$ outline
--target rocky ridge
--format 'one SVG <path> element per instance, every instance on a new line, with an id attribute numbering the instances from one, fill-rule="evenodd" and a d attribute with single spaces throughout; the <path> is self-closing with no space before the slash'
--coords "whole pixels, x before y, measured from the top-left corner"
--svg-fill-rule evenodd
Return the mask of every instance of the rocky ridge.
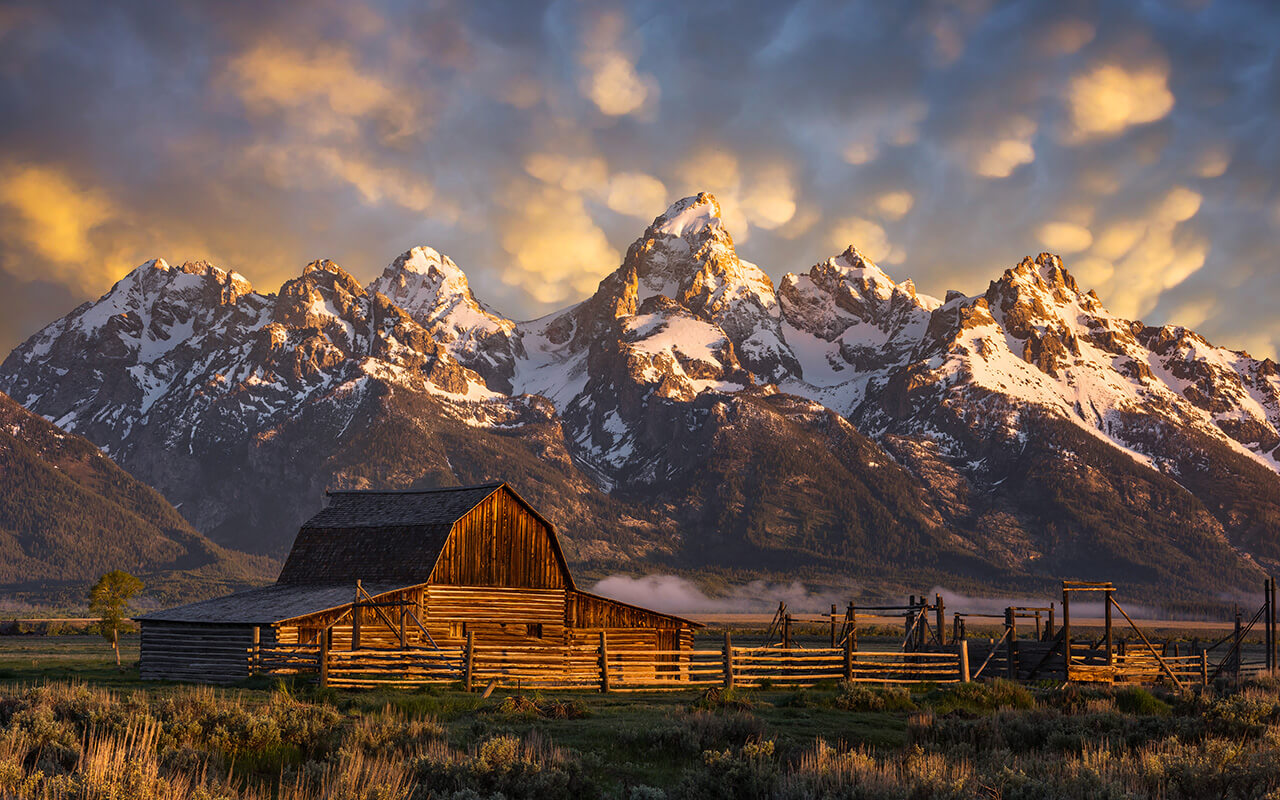
<path id="1" fill-rule="evenodd" d="M 1279 511 L 1280 380 L 1274 363 L 1211 345 L 1192 331 L 1119 319 L 1079 286 L 1056 256 L 1041 254 L 1005 271 L 982 295 L 932 298 L 892 279 L 854 248 L 773 284 L 761 269 L 739 258 L 713 196 L 702 194 L 680 200 L 652 223 L 588 300 L 539 320 L 516 323 L 482 305 L 454 261 L 425 246 L 404 253 L 366 287 L 330 261 L 313 262 L 274 295 L 257 294 L 243 277 L 203 264 L 144 263 L 97 302 L 84 305 L 23 343 L 0 367 L 0 386 L 29 408 L 89 438 L 176 502 L 197 527 L 226 542 L 265 541 L 278 550 L 327 485 L 395 485 L 512 476 L 511 463 L 525 464 L 535 497 L 561 509 L 580 558 L 711 564 L 884 563 L 907 542 L 925 545 L 954 575 L 1057 575 L 1056 562 L 1120 574 L 1172 574 L 1209 553 L 1231 575 L 1251 574 L 1280 556 L 1268 525 Z M 420 458 L 380 469 L 370 442 L 392 435 L 411 438 L 390 448 Z M 264 512 L 265 494 L 297 498 Z M 470 462 L 458 464 L 451 449 L 465 439 Z M 556 499 L 573 485 L 582 501 Z"/>

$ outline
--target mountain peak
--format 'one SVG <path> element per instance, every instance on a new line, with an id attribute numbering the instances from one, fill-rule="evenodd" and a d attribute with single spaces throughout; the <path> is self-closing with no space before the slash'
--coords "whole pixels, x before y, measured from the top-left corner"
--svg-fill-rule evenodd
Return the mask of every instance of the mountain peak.
<path id="1" fill-rule="evenodd" d="M 650 229 L 650 235 L 664 234 L 679 237 L 686 237 L 691 234 L 697 234 L 708 228 L 722 229 L 720 205 L 713 194 L 706 192 L 701 192 L 696 195 L 683 198 L 675 202 L 661 215 L 655 219 Z"/>

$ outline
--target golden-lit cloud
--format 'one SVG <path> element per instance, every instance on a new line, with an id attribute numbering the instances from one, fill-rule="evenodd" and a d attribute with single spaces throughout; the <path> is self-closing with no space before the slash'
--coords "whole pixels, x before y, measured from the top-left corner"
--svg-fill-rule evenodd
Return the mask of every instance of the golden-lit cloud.
<path id="1" fill-rule="evenodd" d="M 1090 230 L 1083 226 L 1068 222 L 1060 221 L 1043 224 L 1037 231 L 1037 235 L 1041 243 L 1052 252 L 1059 254 L 1070 254 L 1079 252 L 1088 248 L 1093 240 Z"/>
<path id="2" fill-rule="evenodd" d="M 508 185 L 500 198 L 504 211 L 499 220 L 501 247 L 509 259 L 501 274 L 504 282 L 521 288 L 541 304 L 562 303 L 592 292 L 602 277 L 618 267 L 622 257 L 610 245 L 603 231 L 595 224 L 580 195 L 551 184 L 516 180 Z"/>
<path id="3" fill-rule="evenodd" d="M 1202 198 L 1198 193 L 1184 187 L 1175 187 L 1152 202 L 1145 217 L 1112 220 L 1098 232 L 1087 254 L 1071 267 L 1083 283 L 1097 290 L 1111 309 L 1123 317 L 1138 318 L 1150 312 L 1157 304 L 1165 292 L 1178 286 L 1205 266 L 1210 242 L 1182 225 L 1198 213 Z M 1195 318 L 1194 308 L 1184 312 L 1184 319 Z"/>
<path id="4" fill-rule="evenodd" d="M 1094 241 L 1091 253 L 1098 258 L 1113 261 L 1127 254 L 1142 237 L 1147 227 L 1144 222 L 1136 220 L 1118 220 L 1110 223 L 1102 229 Z"/>
<path id="5" fill-rule="evenodd" d="M 18 277 L 58 281 L 82 294 L 97 295 L 140 263 L 159 254 L 158 248 L 178 259 L 218 258 L 199 234 L 194 236 L 182 226 L 171 226 L 145 219 L 100 188 L 74 176 L 59 164 L 0 164 L 0 209 L 9 213 L 0 215 L 0 247 L 12 256 L 0 262 Z"/>
<path id="6" fill-rule="evenodd" d="M 1071 80 L 1066 97 L 1072 128 L 1067 137 L 1068 142 L 1077 143 L 1093 139 L 1114 137 L 1132 126 L 1156 121 L 1165 117 L 1173 109 L 1175 98 L 1168 86 L 1168 66 L 1162 61 L 1152 61 L 1140 66 L 1128 67 L 1113 63 L 1101 63 L 1077 75 Z"/>
<path id="7" fill-rule="evenodd" d="M 644 173 L 632 172 L 614 174 L 608 181 L 608 195 L 606 201 L 609 208 L 620 213 L 644 219 L 653 219 L 663 212 L 671 200 L 664 184 L 656 178 Z"/>
<path id="8" fill-rule="evenodd" d="M 969 170 L 979 176 L 996 179 L 1009 177 L 1019 166 L 1033 162 L 1036 155 L 1033 144 L 1038 127 L 1034 120 L 1024 115 L 1016 114 L 1006 117 L 998 122 L 989 121 L 983 124 L 981 135 L 968 135 L 955 145 Z"/>
<path id="9" fill-rule="evenodd" d="M 829 243 L 836 249 L 842 251 L 851 244 L 865 255 L 878 263 L 899 264 L 905 260 L 905 252 L 891 243 L 885 230 L 882 226 L 870 220 L 856 216 L 847 218 L 837 223 L 829 237 Z"/>
<path id="10" fill-rule="evenodd" d="M 997 140 L 980 154 L 974 164 L 974 168 L 977 174 L 985 177 L 996 178 L 1008 177 L 1020 165 L 1034 162 L 1035 152 L 1029 139 L 1010 139 Z"/>
<path id="11" fill-rule="evenodd" d="M 592 101 L 601 113 L 610 116 L 622 116 L 638 113 L 656 101 L 659 95 L 659 86 L 652 76 L 637 72 L 634 58 L 622 47 L 621 40 L 626 23 L 619 13 L 607 13 L 599 16 L 587 31 L 579 59 L 586 71 L 580 84 L 583 95 Z"/>
<path id="12" fill-rule="evenodd" d="M 896 105 L 891 109 L 860 116 L 841 133 L 845 142 L 841 150 L 841 155 L 847 163 L 858 165 L 869 163 L 877 158 L 885 146 L 909 146 L 920 139 L 920 125 L 928 114 L 928 104 L 919 100 L 908 100 Z"/>
<path id="13" fill-rule="evenodd" d="M 555 185 L 567 191 L 577 193 L 598 190 L 607 185 L 609 177 L 608 165 L 603 158 L 592 156 L 568 156 L 556 153 L 534 153 L 525 158 L 524 164 L 525 172 L 543 182 Z"/>
<path id="14" fill-rule="evenodd" d="M 12 232 L 29 249 L 42 257 L 58 262 L 68 263 L 91 259 L 94 255 L 89 233 L 96 227 L 113 218 L 114 213 L 111 202 L 101 192 L 75 184 L 61 169 L 43 166 L 23 165 L 4 169 L 0 174 L 0 199 L 20 220 Z"/>
<path id="15" fill-rule="evenodd" d="M 267 41 L 247 50 L 232 60 L 228 69 L 228 78 L 249 111 L 259 114 L 280 111 L 297 112 L 297 124 L 304 126 L 312 134 L 352 137 L 365 119 L 377 123 L 383 139 L 392 140 L 417 132 L 419 125 L 413 94 L 361 68 L 349 50 L 333 45 L 311 51 L 294 48 L 278 41 Z"/>
<path id="16" fill-rule="evenodd" d="M 914 196 L 909 192 L 904 190 L 884 192 L 876 198 L 875 207 L 882 216 L 889 220 L 899 220 L 912 210 L 914 203 Z"/>
<path id="17" fill-rule="evenodd" d="M 788 170 L 778 165 L 764 166 L 752 171 L 744 170 L 735 156 L 726 150 L 696 150 L 683 163 L 678 172 L 680 177 L 679 194 L 686 195 L 701 191 L 708 191 L 715 195 L 721 208 L 721 217 L 725 227 L 739 244 L 747 241 L 753 227 L 769 230 L 780 229 L 793 218 L 797 210 L 796 193 L 793 180 Z"/>
<path id="18" fill-rule="evenodd" d="M 1205 148 L 1197 158 L 1193 167 L 1193 173 L 1198 177 L 1208 179 L 1220 177 L 1226 172 L 1231 162 L 1231 153 L 1225 145 L 1216 144 Z"/>
<path id="19" fill-rule="evenodd" d="M 1191 219 L 1198 212 L 1202 202 L 1202 196 L 1198 193 L 1185 187 L 1174 187 L 1164 198 L 1155 209 L 1155 215 L 1158 220 L 1173 223 L 1181 222 Z"/>
<path id="20" fill-rule="evenodd" d="M 740 201 L 750 224 L 769 230 L 773 230 L 787 223 L 796 213 L 796 192 L 790 176 L 786 170 L 778 167 L 771 167 L 760 171 L 746 186 Z"/>
<path id="21" fill-rule="evenodd" d="M 344 184 L 354 189 L 364 205 L 386 207 L 395 206 L 419 213 L 431 212 L 447 218 L 451 213 L 448 206 L 435 202 L 436 196 L 429 181 L 409 170 L 380 165 L 349 149 L 326 145 L 263 143 L 252 148 L 244 155 L 249 168 L 260 171 L 264 179 L 281 188 L 312 190 L 327 188 L 335 183 Z"/>

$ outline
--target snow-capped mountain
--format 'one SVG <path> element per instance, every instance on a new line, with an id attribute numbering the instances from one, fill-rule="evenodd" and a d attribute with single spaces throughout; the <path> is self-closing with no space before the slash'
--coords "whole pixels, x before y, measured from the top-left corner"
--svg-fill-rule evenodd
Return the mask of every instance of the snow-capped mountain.
<path id="1" fill-rule="evenodd" d="M 1068 571 L 1149 580 L 1190 570 L 1211 584 L 1237 579 L 1280 557 L 1269 523 L 1280 511 L 1280 377 L 1274 363 L 1212 346 L 1194 332 L 1119 319 L 1076 283 L 1057 257 L 1044 253 L 1007 270 L 979 297 L 950 292 L 943 302 L 893 280 L 853 247 L 775 285 L 760 268 L 739 258 L 714 196 L 702 194 L 680 200 L 654 221 L 590 298 L 530 323 L 511 321 L 480 303 L 459 266 L 428 246 L 410 249 L 365 288 L 333 262 L 315 261 L 273 295 L 257 294 L 243 277 L 200 262 L 174 268 L 158 260 L 141 265 L 103 297 L 43 329 L 11 354 L 0 369 L 0 388 L 37 413 L 93 440 L 134 474 L 158 487 L 201 530 L 226 543 L 278 551 L 327 486 L 404 486 L 499 477 L 513 480 L 562 524 L 580 559 L 614 564 L 625 559 L 774 568 L 803 563 L 862 575 L 909 557 L 919 573 L 1035 579 Z"/>

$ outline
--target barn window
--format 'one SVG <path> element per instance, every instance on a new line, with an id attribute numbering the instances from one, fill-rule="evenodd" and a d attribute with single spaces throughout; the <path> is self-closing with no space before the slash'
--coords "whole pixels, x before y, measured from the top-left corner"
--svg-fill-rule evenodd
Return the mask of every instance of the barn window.
<path id="1" fill-rule="evenodd" d="M 527 626 L 528 630 L 528 636 L 535 638 L 543 638 L 543 623 L 532 623 Z"/>
<path id="2" fill-rule="evenodd" d="M 450 638 L 465 638 L 467 634 L 467 627 L 465 622 L 449 622 L 449 634 Z"/>

